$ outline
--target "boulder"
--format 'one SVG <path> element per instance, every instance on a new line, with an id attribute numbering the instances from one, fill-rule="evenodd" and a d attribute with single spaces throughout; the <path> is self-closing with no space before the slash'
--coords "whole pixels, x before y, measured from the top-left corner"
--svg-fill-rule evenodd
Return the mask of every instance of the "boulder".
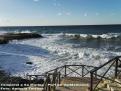
<path id="1" fill-rule="evenodd" d="M 0 44 L 7 44 L 9 41 L 6 39 L 0 37 Z"/>
<path id="2" fill-rule="evenodd" d="M 24 39 L 37 38 L 41 38 L 43 37 L 39 34 L 35 33 L 7 33 L 3 35 L 0 35 L 0 44 L 7 44 L 9 41 L 14 40 L 20 40 Z"/>
<path id="3" fill-rule="evenodd" d="M 26 64 L 32 65 L 34 63 L 30 62 L 26 62 Z"/>

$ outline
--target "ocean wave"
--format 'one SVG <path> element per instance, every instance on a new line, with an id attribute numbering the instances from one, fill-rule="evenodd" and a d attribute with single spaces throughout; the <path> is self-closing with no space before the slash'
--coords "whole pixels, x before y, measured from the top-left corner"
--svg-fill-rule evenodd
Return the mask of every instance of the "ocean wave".
<path id="1" fill-rule="evenodd" d="M 94 34 L 73 34 L 65 33 L 64 36 L 67 37 L 74 39 L 85 39 L 86 40 L 91 39 L 89 40 L 93 39 L 91 40 L 96 39 L 97 39 L 100 40 L 98 39 L 103 40 L 120 40 L 121 38 L 121 33 L 110 33 L 98 35 Z"/>
<path id="2" fill-rule="evenodd" d="M 68 43 L 63 43 L 59 44 L 54 41 L 56 41 L 62 38 L 63 37 L 59 37 L 63 35 L 64 34 L 52 34 L 46 35 L 48 34 L 42 34 L 47 37 L 43 38 L 44 39 L 33 39 L 29 40 L 17 41 L 13 42 L 13 44 L 17 44 L 33 46 L 48 50 L 50 54 L 54 54 L 52 56 L 47 58 L 42 58 L 41 56 L 35 57 L 36 56 L 31 56 L 30 55 L 29 60 L 35 64 L 37 65 L 34 65 L 33 69 L 37 71 L 33 72 L 35 71 L 31 70 L 30 74 L 38 74 L 54 68 L 60 66 L 67 64 L 67 65 L 70 64 L 70 65 L 73 64 L 83 64 L 87 65 L 89 64 L 93 66 L 98 66 L 106 62 L 110 59 L 116 56 L 117 56 L 121 55 L 121 52 L 116 52 L 105 50 L 98 49 L 94 48 L 85 48 L 87 47 L 79 48 L 81 47 L 73 48 L 74 43 L 73 45 Z"/>
<path id="3" fill-rule="evenodd" d="M 0 30 L 0 35 L 3 35 L 9 33 L 16 33 L 14 34 L 19 33 L 35 33 L 36 31 L 24 30 L 19 31 L 21 30 L 9 31 Z"/>
<path id="4" fill-rule="evenodd" d="M 0 34 L 1 35 L 3 35 L 9 32 L 5 31 L 2 31 L 1 29 Z"/>
<path id="5" fill-rule="evenodd" d="M 12 32 L 15 33 L 33 33 L 37 31 L 24 30 L 19 31 L 21 30 L 16 30 Z"/>
<path id="6" fill-rule="evenodd" d="M 56 41 L 61 39 L 64 38 L 60 36 L 70 35 L 69 36 L 69 37 L 73 35 L 75 36 L 75 34 L 65 34 L 61 33 L 59 34 L 42 34 L 43 36 L 47 36 L 46 37 L 39 39 L 34 39 L 17 41 L 13 41 L 5 46 L 0 45 L 0 57 L 1 57 L 0 61 L 2 61 L 1 65 L 0 66 L 4 68 L 6 70 L 10 70 L 8 71 L 14 75 L 23 76 L 23 74 L 28 74 L 26 73 L 33 74 L 40 74 L 52 69 L 56 68 L 56 67 L 64 65 L 78 64 L 83 64 L 88 65 L 97 66 L 101 65 L 106 62 L 110 59 L 116 56 L 120 56 L 121 54 L 121 52 L 110 51 L 108 50 L 104 50 L 96 48 L 89 48 L 84 47 L 80 48 L 80 47 L 75 48 L 72 46 L 77 44 L 63 43 L 57 43 Z M 28 62 L 28 61 L 34 63 L 31 66 L 25 63 Z M 41 50 L 47 50 L 47 52 L 41 53 Z M 17 68 L 17 69 L 14 68 L 18 67 Z M 84 36 L 86 37 L 85 34 Z M 49 55 L 46 54 L 48 53 Z M 15 64 L 14 62 L 15 60 Z M 24 55 L 25 54 L 27 55 Z"/>

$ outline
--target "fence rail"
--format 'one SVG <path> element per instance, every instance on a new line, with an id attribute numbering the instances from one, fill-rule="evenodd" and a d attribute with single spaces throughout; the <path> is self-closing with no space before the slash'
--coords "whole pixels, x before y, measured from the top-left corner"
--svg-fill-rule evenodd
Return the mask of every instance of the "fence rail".
<path id="1" fill-rule="evenodd" d="M 107 81 L 105 80 L 110 81 L 114 83 L 119 84 L 121 85 L 121 83 L 117 81 L 114 80 L 117 79 L 120 74 L 121 70 L 120 72 L 121 64 L 121 59 L 120 61 L 121 56 L 117 56 L 119 57 L 116 57 L 112 59 L 100 66 L 96 68 L 91 71 L 90 72 L 90 79 L 91 77 L 90 86 L 90 91 L 96 91 L 97 89 L 101 89 L 99 85 L 104 81 Z M 94 76 L 95 74 L 97 78 L 100 79 L 98 83 L 95 85 L 93 83 Z M 101 71 L 103 71 L 102 75 L 101 73 L 100 70 Z M 105 67 L 105 71 L 104 69 Z"/>
<path id="2" fill-rule="evenodd" d="M 90 75 L 90 71 L 95 68 L 97 68 L 97 67 L 85 65 L 63 65 L 65 66 L 58 67 L 52 70 L 48 71 L 44 73 L 42 74 L 44 75 L 27 75 L 27 76 L 31 81 L 32 77 L 35 78 L 42 77 L 46 77 L 46 79 L 44 83 L 44 87 L 45 91 L 51 91 L 47 89 L 51 88 L 50 87 L 49 84 L 60 84 L 60 83 L 62 79 L 62 78 L 69 77 L 89 77 Z M 55 89 L 55 87 L 52 88 Z M 54 89 L 53 91 L 55 91 Z"/>

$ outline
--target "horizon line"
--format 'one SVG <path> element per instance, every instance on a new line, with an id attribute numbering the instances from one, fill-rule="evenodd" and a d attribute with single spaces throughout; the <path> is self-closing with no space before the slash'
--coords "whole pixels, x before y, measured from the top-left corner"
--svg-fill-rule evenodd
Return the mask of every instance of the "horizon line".
<path id="1" fill-rule="evenodd" d="M 59 27 L 64 26 L 102 26 L 115 25 L 121 25 L 121 24 L 91 24 L 87 25 L 89 24 L 85 25 L 80 25 L 76 24 L 78 25 L 13 25 L 1 26 L 0 27 L 57 27 L 61 26 Z"/>

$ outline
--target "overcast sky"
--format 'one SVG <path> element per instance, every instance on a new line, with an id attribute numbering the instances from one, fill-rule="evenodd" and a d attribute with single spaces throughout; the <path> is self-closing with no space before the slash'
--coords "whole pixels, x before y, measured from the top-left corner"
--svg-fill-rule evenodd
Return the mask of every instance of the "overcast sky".
<path id="1" fill-rule="evenodd" d="M 79 25 L 106 24 L 121 24 L 121 0 L 0 0 L 0 26 L 18 26 L 22 25 L 29 26 L 34 26 L 51 25 Z"/>

